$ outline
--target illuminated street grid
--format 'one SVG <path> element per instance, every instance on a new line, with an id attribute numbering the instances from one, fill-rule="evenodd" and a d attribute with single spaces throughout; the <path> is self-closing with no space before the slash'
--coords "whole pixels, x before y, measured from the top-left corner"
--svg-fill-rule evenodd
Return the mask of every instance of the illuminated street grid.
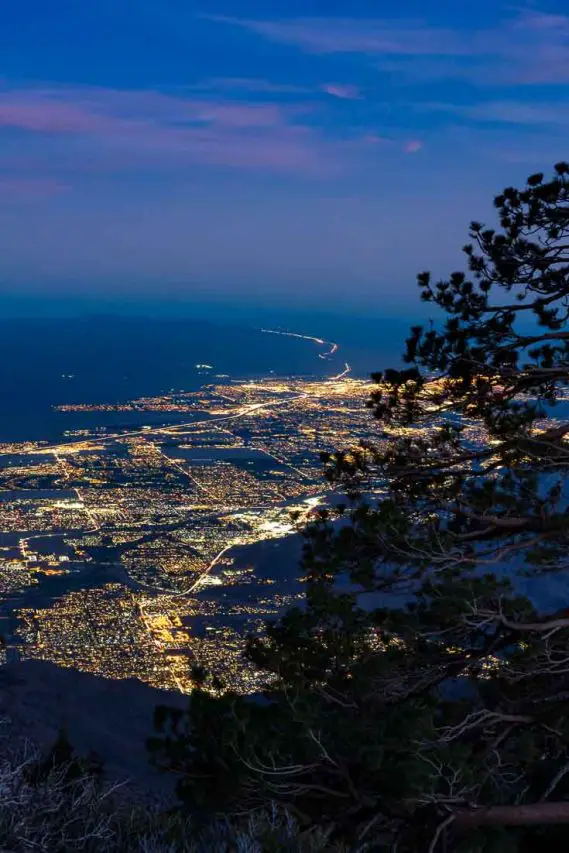
<path id="1" fill-rule="evenodd" d="M 0 445 L 0 593 L 5 613 L 15 606 L 17 622 L 9 640 L 8 655 L 42 659 L 111 678 L 134 677 L 155 686 L 189 692 L 192 688 L 192 665 L 202 664 L 221 677 L 229 688 L 247 693 L 259 686 L 259 676 L 242 658 L 245 633 L 260 631 L 264 618 L 276 615 L 300 597 L 300 593 L 283 593 L 276 580 L 256 576 L 255 567 L 236 562 L 234 549 L 288 536 L 293 531 L 292 509 L 305 519 L 327 496 L 319 453 L 353 445 L 372 436 L 373 422 L 364 403 L 370 392 L 369 382 L 350 378 L 348 367 L 340 376 L 325 380 L 298 379 L 226 380 L 194 392 L 175 392 L 117 404 L 64 406 L 60 411 L 188 413 L 188 423 L 104 432 L 101 428 L 68 432 L 59 444 L 25 443 Z M 69 589 L 33 608 L 17 602 L 36 585 L 48 582 L 50 576 L 69 580 Z"/>

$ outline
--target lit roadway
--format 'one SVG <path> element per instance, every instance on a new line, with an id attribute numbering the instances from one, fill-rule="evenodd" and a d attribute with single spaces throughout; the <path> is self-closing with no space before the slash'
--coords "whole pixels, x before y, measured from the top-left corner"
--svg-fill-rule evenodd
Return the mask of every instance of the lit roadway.
<path id="1" fill-rule="evenodd" d="M 311 397 L 309 393 L 293 394 L 285 399 L 273 400 L 242 407 L 232 414 L 203 420 L 177 424 L 167 427 L 162 426 L 149 429 L 140 429 L 108 435 L 83 441 L 61 443 L 44 447 L 38 452 L 54 454 L 63 471 L 64 479 L 71 479 L 59 454 L 65 448 L 80 448 L 115 440 L 123 440 L 138 435 L 148 436 L 159 433 L 175 432 L 186 427 L 215 424 L 235 420 L 264 409 L 285 406 L 296 400 Z M 176 593 L 168 593 L 164 590 L 160 590 L 166 597 L 175 598 L 188 596 L 197 591 L 205 579 L 228 551 L 240 544 L 246 544 L 246 540 L 235 538 L 219 552 L 191 586 L 182 592 Z M 338 352 L 338 344 L 320 338 L 283 331 L 263 329 L 267 333 L 287 336 L 311 341 L 320 346 L 331 347 L 324 353 L 319 353 L 319 358 L 328 360 Z M 189 471 L 166 455 L 160 448 L 156 448 L 170 463 L 184 474 L 199 488 L 211 496 L 215 497 L 206 487 L 194 480 Z M 145 611 L 145 603 L 140 601 L 139 608 L 141 619 L 150 637 L 157 647 L 162 650 L 160 645 L 155 639 Z M 31 535 L 20 540 L 20 548 L 24 557 L 28 556 L 27 552 L 29 543 L 32 539 L 61 535 L 54 533 Z M 87 508 L 79 489 L 73 488 L 79 500 L 83 505 L 93 524 L 93 529 L 85 532 L 94 532 L 101 529 L 101 525 Z M 305 474 L 263 448 L 256 448 L 305 478 Z M 343 372 L 324 381 L 335 381 L 346 377 L 351 371 L 350 365 L 346 363 Z M 177 676 L 171 672 L 180 690 L 184 693 L 184 688 Z M 140 585 L 152 589 L 145 584 Z M 159 590 L 155 586 L 154 593 Z M 310 510 L 306 511 L 307 518 Z"/>
<path id="2" fill-rule="evenodd" d="M 120 439 L 124 440 L 137 435 L 147 436 L 177 431 L 186 427 L 214 424 L 235 420 L 264 409 L 285 406 L 296 400 L 311 397 L 307 392 L 290 396 L 285 399 L 271 400 L 242 407 L 232 414 L 203 420 L 176 424 L 169 427 L 162 426 L 150 429 L 143 428 L 126 432 L 116 433 L 83 441 L 60 443 L 42 448 L 38 453 L 51 453 L 55 456 L 63 471 L 64 479 L 69 479 L 69 475 L 65 469 L 65 464 L 58 453 L 67 448 L 78 448 Z M 311 341 L 321 346 L 330 346 L 330 350 L 318 356 L 324 359 L 330 359 L 338 350 L 338 344 L 319 338 L 285 331 L 262 329 L 264 333 L 286 336 Z M 194 479 L 189 471 L 166 455 L 159 447 L 155 448 L 175 467 L 186 476 L 200 489 L 211 497 L 217 497 L 203 485 Z M 20 539 L 20 548 L 24 557 L 27 556 L 28 543 L 35 539 L 61 535 L 60 533 L 39 533 Z M 239 542 L 235 541 L 220 552 L 193 587 L 181 594 L 186 595 L 200 585 L 201 578 L 205 577 L 225 552 Z M 87 508 L 78 488 L 73 488 L 93 523 L 93 528 L 84 533 L 96 532 L 101 529 L 101 525 Z M 261 447 L 257 449 L 294 471 L 304 479 L 308 479 L 303 472 L 271 453 L 266 449 Z M 346 377 L 352 371 L 347 361 L 342 372 L 324 381 L 335 381 Z"/>
<path id="3" fill-rule="evenodd" d="M 210 418 L 203 420 L 180 423 L 170 426 L 161 426 L 153 428 L 142 428 L 135 430 L 109 434 L 96 438 L 56 444 L 42 447 L 33 452 L 39 454 L 52 454 L 56 451 L 68 448 L 76 448 L 89 447 L 95 444 L 103 444 L 109 441 L 124 440 L 136 436 L 147 436 L 159 433 L 173 432 L 187 427 L 208 425 L 228 421 L 246 416 L 252 412 L 269 407 L 276 407 L 288 404 L 294 400 L 310 396 L 308 393 L 290 395 L 286 400 L 274 400 L 243 407 L 233 414 Z"/>
<path id="4" fill-rule="evenodd" d="M 38 533 L 23 537 L 19 541 L 19 547 L 23 558 L 26 559 L 30 556 L 29 551 L 29 542 L 39 539 L 44 539 L 55 538 L 62 535 L 62 531 L 54 532 Z M 77 487 L 71 487 L 76 494 L 78 500 L 82 505 L 93 526 L 92 528 L 82 531 L 83 535 L 97 532 L 102 528 L 91 511 L 86 505 L 83 497 Z M 65 463 L 58 454 L 57 451 L 51 451 L 62 469 L 64 482 L 69 480 L 70 476 L 66 469 Z"/>
<path id="5" fill-rule="evenodd" d="M 324 359 L 329 359 L 338 351 L 339 347 L 337 343 L 316 337 L 304 335 L 297 333 L 285 331 L 268 329 L 260 329 L 264 333 L 297 338 L 299 339 L 311 341 L 319 345 L 328 345 L 332 348 L 325 353 L 319 353 L 319 358 Z"/>
<path id="6" fill-rule="evenodd" d="M 286 400 L 282 399 L 249 405 L 241 408 L 236 413 L 199 421 L 180 423 L 167 427 L 144 428 L 107 435 L 82 441 L 60 443 L 43 447 L 36 453 L 49 453 L 66 448 L 89 446 L 110 441 L 124 439 L 139 435 L 150 435 L 158 433 L 166 433 L 193 426 L 199 426 L 230 421 L 270 407 L 274 407 L 286 405 L 297 399 L 310 397 L 309 393 L 303 393 L 289 396 Z M 324 359 L 329 359 L 338 351 L 339 347 L 337 343 L 318 338 L 290 332 L 262 329 L 263 332 L 297 338 L 311 341 L 321 346 L 331 346 L 330 350 L 318 356 Z M 346 377 L 351 371 L 350 365 L 346 362 L 343 372 L 324 381 L 335 381 Z"/>

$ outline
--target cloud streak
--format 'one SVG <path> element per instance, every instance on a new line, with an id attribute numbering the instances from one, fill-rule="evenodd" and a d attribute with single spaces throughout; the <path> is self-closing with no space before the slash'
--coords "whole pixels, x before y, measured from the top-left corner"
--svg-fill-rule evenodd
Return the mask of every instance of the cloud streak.
<path id="1" fill-rule="evenodd" d="M 299 120 L 307 111 L 306 107 L 285 107 L 272 103 L 246 103 L 234 101 L 187 99 L 151 91 L 126 91 L 95 88 L 40 89 L 5 90 L 0 93 L 0 127 L 55 138 L 80 137 L 102 153 L 129 153 L 140 158 L 165 158 L 179 162 L 273 169 L 280 171 L 316 171 L 325 160 L 322 141 L 318 134 Z"/>
<path id="2" fill-rule="evenodd" d="M 369 137 L 380 138 L 375 128 L 358 127 L 354 132 L 347 123 L 326 123 L 326 104 L 333 100 L 350 102 L 362 98 L 359 89 L 353 85 L 330 83 L 310 90 L 316 97 L 291 100 L 255 100 L 250 97 L 190 97 L 154 90 L 126 90 L 96 87 L 5 87 L 0 89 L 0 153 L 7 134 L 19 133 L 23 150 L 48 150 L 52 159 L 62 162 L 66 151 L 78 170 L 99 171 L 102 161 L 111 169 L 174 169 L 186 166 L 210 166 L 318 176 L 334 174 L 357 163 L 368 147 Z"/>
<path id="3" fill-rule="evenodd" d="M 342 100 L 359 100 L 363 97 L 360 90 L 356 85 L 342 84 L 326 84 L 322 86 L 322 90 L 327 94 Z"/>
<path id="4" fill-rule="evenodd" d="M 271 41 L 296 47 L 308 53 L 324 55 L 349 54 L 378 59 L 380 69 L 398 71 L 416 80 L 457 77 L 484 84 L 560 84 L 569 82 L 569 15 L 544 13 L 533 10 L 522 10 L 491 27 L 437 27 L 426 21 L 321 17 L 262 20 L 224 16 L 210 16 L 211 20 L 248 30 Z"/>
<path id="5" fill-rule="evenodd" d="M 569 127 L 569 107 L 564 104 L 527 102 L 515 100 L 503 100 L 472 104 L 434 103 L 417 104 L 414 108 L 420 112 L 443 113 L 464 118 L 476 123 L 487 123 L 556 129 L 563 129 Z"/>
<path id="6" fill-rule="evenodd" d="M 0 175 L 0 204 L 7 203 L 36 201 L 53 198 L 66 192 L 69 188 L 66 184 L 58 180 L 45 177 L 39 177 L 35 178 L 6 176 Z"/>
<path id="7" fill-rule="evenodd" d="M 271 103 L 245 103 L 233 101 L 186 99 L 155 91 L 65 87 L 58 89 L 28 89 L 0 91 L 0 124 L 24 129 L 58 133 L 103 132 L 113 129 L 126 129 L 141 124 L 160 123 L 163 127 L 215 125 L 238 128 L 249 128 L 281 126 L 291 119 L 295 110 Z"/>
<path id="8" fill-rule="evenodd" d="M 319 54 L 352 53 L 375 54 L 379 53 L 417 55 L 457 55 L 471 52 L 471 48 L 451 29 L 429 27 L 421 23 L 354 18 L 301 18 L 274 20 L 258 20 L 224 16 L 208 16 L 210 20 L 242 27 L 274 41 L 297 46 L 307 51 Z"/>

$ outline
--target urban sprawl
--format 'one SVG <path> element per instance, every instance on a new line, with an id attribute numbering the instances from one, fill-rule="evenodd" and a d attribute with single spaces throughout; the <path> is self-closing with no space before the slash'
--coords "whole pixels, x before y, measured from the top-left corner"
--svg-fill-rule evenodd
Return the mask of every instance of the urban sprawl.
<path id="1" fill-rule="evenodd" d="M 249 546 L 290 536 L 297 516 L 301 522 L 326 500 L 329 488 L 323 476 L 320 454 L 368 439 L 374 422 L 364 404 L 370 390 L 369 382 L 352 378 L 347 368 L 330 379 L 280 378 L 240 381 L 223 377 L 195 392 L 172 392 L 115 404 L 96 405 L 85 403 L 57 407 L 63 412 L 135 412 L 182 416 L 184 423 L 124 429 L 68 430 L 60 443 L 26 442 L 0 444 L 0 591 L 5 616 L 13 625 L 5 637 L 5 656 L 42 659 L 110 678 L 136 678 L 157 687 L 190 692 L 195 664 L 206 667 L 232 689 L 247 692 L 255 688 L 259 676 L 242 656 L 246 634 L 258 632 L 266 620 L 302 596 L 302 585 L 284 588 L 270 572 L 258 575 L 254 566 L 243 557 Z M 53 578 L 70 581 L 63 592 L 36 606 L 25 606 L 25 593 Z M 209 365 L 199 365 L 205 374 L 215 377 Z M 288 573 L 294 576 L 299 572 L 293 564 Z"/>

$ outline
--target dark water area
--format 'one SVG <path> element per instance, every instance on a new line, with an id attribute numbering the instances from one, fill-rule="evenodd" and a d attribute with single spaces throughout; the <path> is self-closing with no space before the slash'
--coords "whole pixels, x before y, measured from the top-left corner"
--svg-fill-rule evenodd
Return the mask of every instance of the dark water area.
<path id="1" fill-rule="evenodd" d="M 24 466 L 29 467 L 34 465 L 45 464 L 46 460 L 53 461 L 53 456 L 45 454 L 12 454 L 8 453 L 1 456 L 0 459 L 0 469 L 7 468 Z"/>
<path id="2" fill-rule="evenodd" d="M 251 616 L 238 607 L 237 612 L 233 612 L 233 606 L 247 603 L 253 608 L 268 599 L 273 599 L 275 612 L 270 614 L 270 618 L 277 618 L 277 611 L 286 610 L 292 603 L 289 596 L 297 596 L 305 590 L 300 580 L 302 574 L 300 564 L 304 539 L 299 535 L 293 534 L 280 539 L 258 542 L 251 545 L 234 547 L 230 553 L 234 569 L 244 569 L 248 566 L 254 566 L 254 578 L 231 585 L 223 583 L 223 564 L 219 564 L 212 573 L 212 577 L 219 577 L 223 584 L 219 586 L 204 586 L 198 592 L 196 597 L 216 602 L 221 610 L 215 618 L 215 626 L 227 626 L 246 634 Z M 205 636 L 212 623 L 211 617 L 186 617 L 185 621 L 196 635 Z"/>
<path id="3" fill-rule="evenodd" d="M 264 461 L 268 458 L 263 452 L 250 447 L 224 448 L 217 448 L 211 449 L 202 447 L 185 449 L 180 447 L 176 447 L 165 451 L 166 455 L 175 458 L 187 460 L 197 463 L 202 462 L 209 463 L 213 461 L 225 461 L 238 462 L 239 460 L 252 461 Z M 273 461 L 271 457 L 271 465 Z"/>
<path id="4" fill-rule="evenodd" d="M 3 621 L 5 632 L 15 630 L 19 624 L 18 609 L 40 609 L 48 607 L 55 601 L 73 592 L 101 587 L 107 584 L 124 581 L 123 575 L 115 567 L 92 562 L 89 563 L 66 564 L 70 569 L 70 573 L 57 576 L 42 576 L 38 583 L 32 584 L 5 597 L 0 608 L 0 617 Z M 45 536 L 45 552 L 65 552 L 66 547 L 62 538 L 54 541 L 53 537 Z"/>
<path id="5" fill-rule="evenodd" d="M 175 390 L 191 391 L 216 380 L 215 374 L 228 374 L 233 378 L 266 375 L 272 371 L 278 375 L 331 375 L 344 364 L 340 358 L 329 362 L 317 357 L 322 348 L 309 341 L 263 333 L 258 329 L 224 326 L 188 319 L 160 319 L 92 316 L 86 317 L 0 320 L 0 441 L 57 440 L 64 431 L 102 426 L 111 428 L 190 421 L 192 415 L 117 412 L 99 413 L 60 413 L 53 407 L 62 404 L 119 402 Z M 209 371 L 197 369 L 198 364 L 213 365 Z"/>
<path id="6" fill-rule="evenodd" d="M 72 490 L 60 489 L 32 489 L 28 490 L 24 489 L 13 490 L 9 489 L 0 489 L 0 503 L 10 501 L 32 499 L 35 501 L 44 499 L 67 500 L 72 500 L 77 498 L 76 492 Z"/>

